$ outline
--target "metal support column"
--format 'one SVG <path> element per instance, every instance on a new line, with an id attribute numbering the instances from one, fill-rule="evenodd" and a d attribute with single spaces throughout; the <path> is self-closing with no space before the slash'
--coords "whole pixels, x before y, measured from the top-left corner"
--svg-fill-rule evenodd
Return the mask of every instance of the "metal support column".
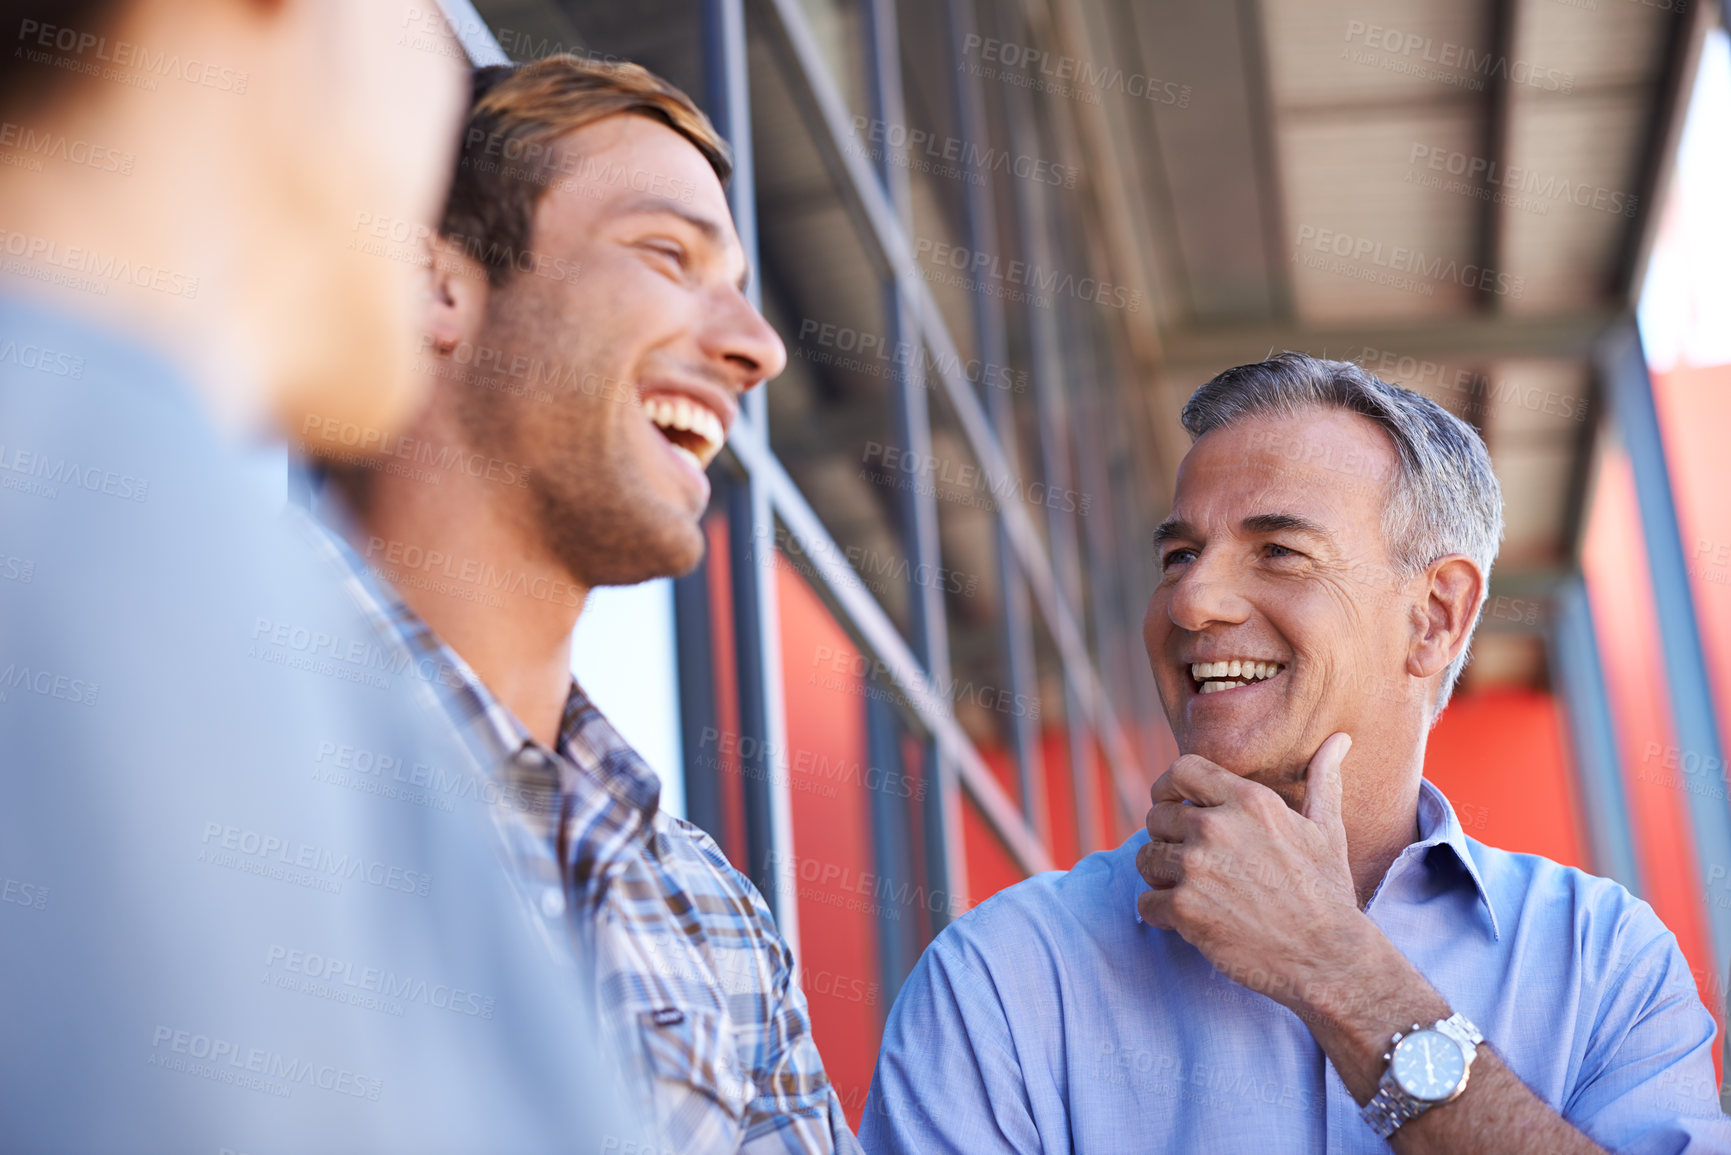
<path id="1" fill-rule="evenodd" d="M 785 718 L 776 580 L 776 536 L 769 487 L 749 464 L 761 455 L 741 455 L 747 473 L 730 502 L 730 554 L 738 661 L 741 765 L 749 875 L 765 896 L 783 936 L 797 956 L 799 947 Z M 744 0 L 702 0 L 707 110 L 718 132 L 729 142 L 735 163 L 727 197 L 746 259 L 754 269 L 758 262 L 754 164 L 751 133 Z M 765 391 L 759 388 L 743 398 L 742 420 L 731 433 L 734 439 L 757 439 L 767 454 L 769 437 Z M 748 290 L 753 306 L 760 306 L 760 278 L 754 278 Z"/>
<path id="2" fill-rule="evenodd" d="M 916 486 L 901 491 L 902 531 L 910 572 L 911 646 L 932 684 L 947 692 L 951 679 L 946 614 L 942 589 L 913 575 L 937 573 L 941 565 L 941 545 L 935 490 Z M 894 379 L 893 418 L 905 451 L 916 460 L 931 460 L 932 442 L 920 323 L 897 281 L 891 277 L 883 292 L 889 347 L 913 351 Z M 867 89 L 873 117 L 886 126 L 907 124 L 900 66 L 900 45 L 894 0 L 866 0 L 863 9 L 866 21 Z M 950 893 L 950 857 L 959 851 L 960 826 L 950 823 L 951 802 L 942 797 L 947 791 L 928 788 L 925 822 L 927 867 L 931 889 Z M 875 172 L 905 233 L 912 234 L 912 211 L 906 159 L 886 131 L 882 150 L 876 158 Z M 931 778 L 943 755 L 935 738 L 928 739 L 924 755 L 925 773 Z M 901 974 L 885 972 L 885 990 L 899 989 Z M 933 912 L 934 935 L 946 921 L 947 910 Z M 881 924 L 895 912 L 880 915 L 880 933 L 894 938 L 896 930 Z M 951 781 L 948 775 L 936 775 L 932 784 Z"/>
<path id="3" fill-rule="evenodd" d="M 868 766 L 877 771 L 875 789 L 867 778 L 873 857 L 882 889 L 890 895 L 923 893 L 915 861 L 910 801 L 893 785 L 909 781 L 903 753 L 903 730 L 894 705 L 880 695 L 867 695 L 865 705 Z M 878 971 L 882 995 L 877 1004 L 881 1014 L 886 1015 L 924 946 L 919 933 L 919 910 L 894 906 L 887 900 L 877 902 Z"/>
<path id="4" fill-rule="evenodd" d="M 1005 639 L 1006 670 L 1014 702 L 1025 703 L 1037 700 L 1031 608 L 1025 580 L 1015 560 L 1002 514 L 994 516 L 996 564 L 1002 607 L 1000 627 Z M 1033 786 L 1044 778 L 1038 719 L 1023 708 L 1011 715 L 1011 739 L 1024 817 L 1033 825 Z M 989 291 L 985 278 L 979 278 L 972 294 L 972 311 L 980 360 L 985 365 L 1007 365 L 1009 357 L 1003 300 Z M 968 182 L 965 187 L 965 226 L 968 252 L 979 253 L 996 251 L 999 235 L 991 184 Z M 980 79 L 971 70 L 958 68 L 951 71 L 963 139 L 981 143 L 991 139 Z M 983 401 L 1013 476 L 1022 476 L 1015 412 L 1009 391 L 982 381 Z M 978 33 L 971 0 L 947 0 L 947 30 L 952 58 L 962 59 L 967 36 Z"/>
<path id="5" fill-rule="evenodd" d="M 1703 651 L 1677 511 L 1647 363 L 1636 326 L 1631 320 L 1608 336 L 1602 354 L 1603 371 L 1611 397 L 1612 409 L 1631 460 L 1648 558 L 1675 737 L 1686 765 L 1691 754 L 1700 768 L 1724 767 L 1710 678 Z M 1722 793 L 1723 773 L 1716 784 L 1702 783 L 1701 791 L 1686 789 L 1683 794 L 1701 872 L 1718 990 L 1731 967 L 1731 891 L 1725 888 L 1726 873 L 1731 870 L 1731 812 Z M 1715 901 L 1713 879 L 1727 902 Z"/>
<path id="6" fill-rule="evenodd" d="M 1552 672 L 1562 691 L 1581 791 L 1583 815 L 1595 871 L 1618 881 L 1638 897 L 1642 892 L 1638 860 L 1629 819 L 1628 801 L 1620 767 L 1619 748 L 1587 593 L 1582 579 L 1576 575 L 1558 589 L 1554 597 L 1555 612 L 1549 636 Z"/>
<path id="7" fill-rule="evenodd" d="M 1054 296 L 1042 303 L 1038 293 L 1028 293 L 1026 306 L 1034 393 L 1040 429 L 1041 477 L 1046 486 L 1074 493 L 1066 374 L 1062 351 L 1066 347 L 1058 310 L 1068 308 Z M 1086 740 L 1090 716 L 1074 683 L 1077 672 L 1069 668 L 1073 661 L 1087 662 L 1086 645 L 1079 645 L 1080 653 L 1061 653 L 1066 730 L 1080 846 L 1090 841 L 1084 832 L 1094 827 L 1093 752 Z M 1033 276 L 1052 276 L 1060 266 L 1059 247 L 1054 236 L 1046 184 L 1035 181 L 1017 181 L 1014 196 L 1024 253 Z M 1046 513 L 1047 539 L 1058 593 L 1070 608 L 1082 606 L 1079 548 L 1074 518 L 1049 504 Z M 1030 92 L 1019 89 L 1011 96 L 1010 137 L 1017 155 L 1043 155 Z M 1044 814 L 1044 786 L 1041 782 L 1041 810 Z M 1050 829 L 1043 821 L 1038 829 Z"/>
<path id="8" fill-rule="evenodd" d="M 674 581 L 675 638 L 686 817 L 724 845 L 721 752 L 715 704 L 714 665 L 709 597 L 710 563 L 706 558 L 695 571 Z"/>

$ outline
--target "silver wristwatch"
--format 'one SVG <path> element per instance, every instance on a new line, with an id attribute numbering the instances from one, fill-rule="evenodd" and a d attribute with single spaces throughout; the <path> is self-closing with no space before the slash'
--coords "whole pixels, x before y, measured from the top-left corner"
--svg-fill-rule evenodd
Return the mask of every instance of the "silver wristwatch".
<path id="1" fill-rule="evenodd" d="M 1385 1140 L 1402 1125 L 1433 1107 L 1459 1097 L 1467 1084 L 1477 1047 L 1484 1037 L 1468 1019 L 1458 1013 L 1427 1028 L 1415 1023 L 1409 1033 L 1395 1032 L 1389 1052 L 1382 1057 L 1389 1063 L 1371 1100 L 1361 1110 L 1362 1118 Z"/>

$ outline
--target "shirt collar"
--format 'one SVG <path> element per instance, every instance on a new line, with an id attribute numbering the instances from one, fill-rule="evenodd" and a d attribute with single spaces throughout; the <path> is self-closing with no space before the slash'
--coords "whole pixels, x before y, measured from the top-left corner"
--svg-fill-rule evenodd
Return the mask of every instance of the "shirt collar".
<path id="1" fill-rule="evenodd" d="M 1474 885 L 1478 899 L 1488 917 L 1493 938 L 1500 941 L 1500 927 L 1490 895 L 1471 851 L 1469 842 L 1451 804 L 1437 787 L 1421 777 L 1417 819 L 1419 838 L 1402 851 L 1397 863 L 1409 857 L 1419 858 L 1427 865 L 1434 866 L 1433 854 L 1451 852 Z M 1139 844 L 1147 839 L 1144 831 L 1131 838 Z M 1134 917 L 1139 924 L 1145 922 L 1137 910 Z M 1444 852 L 1432 851 L 1436 847 L 1447 847 Z"/>
<path id="2" fill-rule="evenodd" d="M 1421 778 L 1418 805 L 1419 840 L 1407 848 L 1403 855 L 1423 856 L 1428 863 L 1434 860 L 1433 847 L 1448 847 L 1474 885 L 1480 903 L 1489 919 L 1493 938 L 1500 940 L 1500 927 L 1490 894 L 1471 851 L 1470 843 L 1450 802 L 1435 785 Z"/>
<path id="3" fill-rule="evenodd" d="M 604 789 L 642 814 L 645 834 L 653 830 L 659 806 L 660 780 L 634 748 L 618 733 L 573 678 L 561 723 L 561 751 L 567 759 L 598 782 Z"/>
<path id="4" fill-rule="evenodd" d="M 573 680 L 569 684 L 556 749 L 550 752 L 490 690 L 466 662 L 413 611 L 390 584 L 353 550 L 346 539 L 355 522 L 351 509 L 313 468 L 292 469 L 289 484 L 290 505 L 310 526 L 318 543 L 348 569 L 358 601 L 378 626 L 417 652 L 436 657 L 435 688 L 464 738 L 491 772 L 527 751 L 573 765 L 593 783 L 641 813 L 645 832 L 652 831 L 659 801 L 660 781 Z"/>

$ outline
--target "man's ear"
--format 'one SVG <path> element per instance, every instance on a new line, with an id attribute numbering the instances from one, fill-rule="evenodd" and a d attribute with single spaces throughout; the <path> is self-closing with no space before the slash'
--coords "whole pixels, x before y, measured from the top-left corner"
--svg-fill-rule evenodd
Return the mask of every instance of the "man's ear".
<path id="1" fill-rule="evenodd" d="M 490 287 L 485 268 L 444 239 L 435 239 L 428 248 L 426 311 L 422 323 L 427 342 L 438 355 L 447 355 L 462 342 L 475 342 L 485 315 Z"/>
<path id="2" fill-rule="evenodd" d="M 1478 566 L 1469 558 L 1457 554 L 1446 556 L 1432 563 L 1426 570 L 1426 600 L 1422 606 L 1415 606 L 1412 613 L 1413 629 L 1406 672 L 1416 677 L 1426 678 L 1443 671 L 1467 644 L 1472 626 L 1485 595 L 1485 579 Z"/>

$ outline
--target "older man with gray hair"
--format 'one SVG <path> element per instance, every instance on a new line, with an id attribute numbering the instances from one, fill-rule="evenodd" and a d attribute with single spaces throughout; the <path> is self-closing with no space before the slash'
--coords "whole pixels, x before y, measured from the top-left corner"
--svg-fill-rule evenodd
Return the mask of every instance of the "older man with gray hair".
<path id="1" fill-rule="evenodd" d="M 1422 777 L 1427 736 L 1462 670 L 1502 531 L 1501 493 L 1480 436 L 1434 403 L 1346 364 L 1291 353 L 1227 371 L 1197 391 L 1182 413 L 1194 444 L 1180 466 L 1172 514 L 1154 534 L 1160 573 L 1143 628 L 1150 664 L 1181 755 L 1155 784 L 1146 828 L 1117 848 L 1012 887 L 953 924 L 928 949 L 893 1006 L 860 1138 L 872 1152 L 1376 1152 L 1731 1151 L 1731 1125 L 1720 1112 L 1712 1055 L 1715 1030 L 1675 939 L 1649 908 L 1612 881 L 1468 839 L 1445 796 Z"/>

